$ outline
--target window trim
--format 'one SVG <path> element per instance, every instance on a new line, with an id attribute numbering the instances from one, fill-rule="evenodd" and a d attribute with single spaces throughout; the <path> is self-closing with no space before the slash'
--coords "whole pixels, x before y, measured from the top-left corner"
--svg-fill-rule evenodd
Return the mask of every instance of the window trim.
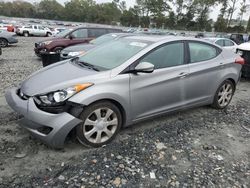
<path id="1" fill-rule="evenodd" d="M 191 40 L 187 40 L 189 41 L 186 41 L 187 45 L 187 51 L 189 55 L 187 56 L 189 56 L 188 60 L 188 64 L 191 64 L 204 62 L 217 58 L 221 53 L 222 51 L 223 50 L 218 47 L 212 44 L 200 41 Z M 212 58 L 206 60 L 195 62 L 191 62 L 191 57 L 189 45 L 191 43 L 197 43 L 210 46 L 216 49 L 216 56 Z"/>
<path id="2" fill-rule="evenodd" d="M 183 61 L 184 60 L 183 64 L 169 67 L 167 67 L 156 69 L 154 70 L 159 70 L 175 67 L 182 66 L 188 64 L 187 57 L 186 49 L 185 40 L 177 40 L 179 41 L 175 41 L 167 42 L 156 47 L 152 49 L 138 59 L 129 66 L 122 71 L 121 74 L 124 73 L 129 73 L 127 72 L 131 73 L 144 57 L 145 57 L 149 54 L 152 53 L 160 48 L 165 46 L 168 45 L 176 43 L 183 43 L 183 49 L 184 47 L 183 51 L 184 53 L 183 57 L 184 55 L 183 59 L 184 57 Z"/>

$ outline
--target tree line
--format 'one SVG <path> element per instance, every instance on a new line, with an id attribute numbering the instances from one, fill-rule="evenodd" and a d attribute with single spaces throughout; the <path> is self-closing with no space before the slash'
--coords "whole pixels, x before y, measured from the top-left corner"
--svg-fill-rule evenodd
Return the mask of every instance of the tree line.
<path id="1" fill-rule="evenodd" d="M 0 2 L 0 14 L 4 16 L 15 17 L 34 18 L 60 20 L 68 21 L 83 22 L 106 24 L 115 24 L 119 23 L 124 26 L 133 27 L 137 27 L 139 26 L 148 28 L 149 27 L 173 29 L 186 30 L 212 31 L 213 26 L 216 32 L 224 32 L 228 31 L 233 32 L 241 32 L 250 31 L 250 20 L 249 18 L 247 28 L 244 28 L 244 22 L 243 18 L 248 9 L 249 0 L 137 0 L 135 6 L 128 8 L 125 1 L 115 0 L 109 3 L 103 3 L 99 4 L 92 0 L 71 0 L 62 5 L 55 0 L 43 0 L 38 3 L 33 4 L 25 1 Z M 214 24 L 213 20 L 209 17 L 210 14 L 217 7 L 221 7 L 219 16 Z M 238 17 L 236 23 L 234 17 Z"/>

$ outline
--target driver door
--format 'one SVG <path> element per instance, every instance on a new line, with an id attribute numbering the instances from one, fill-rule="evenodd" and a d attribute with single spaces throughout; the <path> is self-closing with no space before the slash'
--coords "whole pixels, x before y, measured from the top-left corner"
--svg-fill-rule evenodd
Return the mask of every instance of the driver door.
<path id="1" fill-rule="evenodd" d="M 180 108 L 186 103 L 186 88 L 187 78 L 189 71 L 188 64 L 186 64 L 185 57 L 184 42 L 174 42 L 172 43 L 168 43 L 148 53 L 145 57 L 141 59 L 139 63 L 146 62 L 152 63 L 155 67 L 154 72 L 150 73 L 142 73 L 130 74 L 130 87 L 131 107 L 131 111 L 133 115 L 133 120 L 136 120 L 165 112 Z"/>

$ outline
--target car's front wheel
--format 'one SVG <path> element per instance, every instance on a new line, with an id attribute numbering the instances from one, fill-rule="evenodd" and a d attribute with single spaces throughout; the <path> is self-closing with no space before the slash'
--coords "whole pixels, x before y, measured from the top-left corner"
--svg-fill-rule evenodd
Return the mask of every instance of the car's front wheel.
<path id="1" fill-rule="evenodd" d="M 85 108 L 83 112 L 81 113 L 80 118 L 84 122 L 77 126 L 76 131 L 77 138 L 82 145 L 94 147 L 99 147 L 108 143 L 113 140 L 119 131 L 121 127 L 122 123 L 122 116 L 120 111 L 118 107 L 112 103 L 108 101 L 105 101 L 101 102 L 95 103 Z"/>
<path id="2" fill-rule="evenodd" d="M 7 47 L 8 45 L 8 41 L 6 39 L 0 38 L 0 47 Z"/>
<path id="3" fill-rule="evenodd" d="M 220 85 L 216 92 L 212 106 L 217 109 L 223 109 L 227 107 L 230 103 L 234 94 L 235 90 L 235 86 L 233 82 L 229 80 L 226 80 Z"/>

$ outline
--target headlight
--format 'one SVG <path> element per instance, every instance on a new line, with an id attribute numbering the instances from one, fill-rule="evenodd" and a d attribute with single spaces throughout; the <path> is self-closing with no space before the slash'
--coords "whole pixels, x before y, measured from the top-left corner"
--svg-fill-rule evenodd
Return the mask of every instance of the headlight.
<path id="1" fill-rule="evenodd" d="M 48 45 L 53 41 L 46 41 L 44 42 L 40 43 L 43 45 Z"/>
<path id="2" fill-rule="evenodd" d="M 74 86 L 68 88 L 53 92 L 48 93 L 44 95 L 39 95 L 34 97 L 35 102 L 40 105 L 48 105 L 52 106 L 54 105 L 58 105 L 64 102 L 72 96 L 77 93 L 93 85 L 93 83 L 87 83 L 83 84 L 78 84 Z"/>
<path id="3" fill-rule="evenodd" d="M 73 56 L 71 57 L 83 55 L 85 52 L 86 51 L 80 51 L 78 52 L 69 52 L 68 56 Z"/>

